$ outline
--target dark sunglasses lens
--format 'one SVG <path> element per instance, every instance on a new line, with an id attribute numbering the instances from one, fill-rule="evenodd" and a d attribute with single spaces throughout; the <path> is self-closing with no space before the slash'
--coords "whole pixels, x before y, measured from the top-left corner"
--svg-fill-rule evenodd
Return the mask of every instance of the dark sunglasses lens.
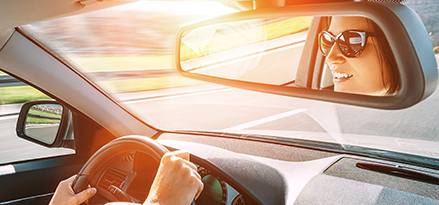
<path id="1" fill-rule="evenodd" d="M 339 49 L 341 53 L 347 57 L 356 57 L 361 54 L 361 53 L 363 49 L 363 43 L 364 39 L 360 33 L 354 32 L 343 32 L 339 39 L 337 40 Z"/>
<path id="2" fill-rule="evenodd" d="M 328 55 L 332 47 L 334 42 L 330 34 L 326 33 L 321 33 L 319 41 L 320 49 L 323 55 Z"/>

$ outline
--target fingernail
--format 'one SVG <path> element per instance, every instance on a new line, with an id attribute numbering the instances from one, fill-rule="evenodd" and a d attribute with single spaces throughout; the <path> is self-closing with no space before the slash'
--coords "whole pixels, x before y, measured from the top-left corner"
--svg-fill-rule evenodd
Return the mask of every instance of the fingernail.
<path id="1" fill-rule="evenodd" d="M 90 188 L 89 191 L 89 193 L 93 195 L 97 192 L 96 188 Z"/>

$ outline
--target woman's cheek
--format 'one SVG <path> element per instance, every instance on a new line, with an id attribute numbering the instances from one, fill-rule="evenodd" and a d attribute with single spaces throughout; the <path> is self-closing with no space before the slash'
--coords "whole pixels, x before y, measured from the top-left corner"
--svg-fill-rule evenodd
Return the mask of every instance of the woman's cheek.
<path id="1" fill-rule="evenodd" d="M 377 58 L 373 58 L 369 55 L 365 55 L 362 59 L 361 56 L 355 59 L 356 63 L 352 63 L 352 67 L 354 71 L 354 80 L 359 84 L 358 91 L 364 94 L 368 94 L 377 92 L 381 90 L 383 86 L 382 80 L 382 76 L 379 63 L 378 64 Z"/>

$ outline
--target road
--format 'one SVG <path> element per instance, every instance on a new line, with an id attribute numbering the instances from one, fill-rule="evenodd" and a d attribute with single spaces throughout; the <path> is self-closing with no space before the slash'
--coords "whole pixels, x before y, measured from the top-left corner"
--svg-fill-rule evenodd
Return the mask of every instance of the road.
<path id="1" fill-rule="evenodd" d="M 420 135 L 415 128 L 424 128 L 429 127 L 438 133 L 436 120 L 439 115 L 439 111 L 431 108 L 436 107 L 439 93 L 435 93 L 420 104 L 408 109 L 397 111 L 387 111 L 349 106 L 332 104 L 253 92 L 229 88 L 220 90 L 206 91 L 201 93 L 165 98 L 150 99 L 128 102 L 128 106 L 139 113 L 145 120 L 157 126 L 174 129 L 234 130 L 239 129 L 297 131 L 341 131 L 348 133 L 375 135 L 411 137 Z M 383 128 L 391 123 L 392 127 Z M 341 121 L 340 125 L 332 121 Z M 406 124 L 410 124 L 410 129 L 407 128 Z"/>
<path id="2" fill-rule="evenodd" d="M 229 79 L 245 80 L 246 81 L 280 85 L 287 83 L 296 78 L 297 69 L 308 32 L 306 31 L 269 40 L 258 43 L 252 43 L 248 45 L 235 48 L 222 52 L 220 52 L 201 57 L 188 60 L 181 63 L 181 69 L 195 73 L 223 77 Z"/>
<path id="3" fill-rule="evenodd" d="M 426 100 L 417 105 L 405 110 L 387 111 L 326 103 L 247 91 L 231 88 L 215 87 L 211 89 L 205 89 L 195 92 L 187 92 L 183 94 L 172 94 L 159 97 L 144 97 L 139 99 L 135 96 L 123 96 L 125 100 L 124 104 L 147 122 L 160 128 L 175 130 L 224 130 L 230 132 L 245 132 L 251 130 L 257 133 L 263 133 L 267 130 L 280 136 L 295 137 L 308 137 L 326 139 L 343 143 L 356 143 L 361 140 L 369 144 L 373 136 L 398 137 L 397 143 L 404 143 L 413 144 L 410 138 L 439 141 L 436 137 L 439 130 L 437 119 L 439 119 L 439 109 L 437 109 L 437 103 L 439 99 L 439 92 L 436 92 Z M 53 151 L 18 138 L 15 133 L 16 116 L 0 117 L 1 142 L 0 147 L 0 164 L 18 158 L 22 159 L 30 156 L 53 154 Z M 56 151 L 62 154 L 70 151 L 67 149 L 60 149 Z M 321 133 L 318 135 L 310 135 L 309 133 Z"/>

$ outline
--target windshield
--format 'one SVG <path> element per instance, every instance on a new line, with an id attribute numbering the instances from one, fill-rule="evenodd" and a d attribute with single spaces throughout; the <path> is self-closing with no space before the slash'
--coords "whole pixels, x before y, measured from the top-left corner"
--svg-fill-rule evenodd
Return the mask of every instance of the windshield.
<path id="1" fill-rule="evenodd" d="M 437 91 L 426 100 L 408 109 L 388 111 L 313 101 L 254 92 L 221 86 L 184 78 L 178 75 L 174 68 L 174 48 L 176 32 L 181 25 L 189 22 L 240 11 L 241 7 L 232 3 L 204 2 L 143 1 L 96 12 L 42 22 L 24 26 L 23 29 L 89 78 L 123 105 L 149 124 L 165 130 L 210 131 L 244 134 L 255 134 L 285 139 L 304 139 L 313 141 L 334 142 L 344 146 L 355 145 L 427 156 L 439 158 L 439 108 L 437 102 L 439 95 Z M 439 2 L 433 0 L 429 1 L 410 0 L 406 3 L 420 14 L 429 32 L 434 46 L 439 46 L 439 13 L 435 12 L 439 9 Z M 307 25 L 302 25 L 305 29 L 306 34 Z"/>

